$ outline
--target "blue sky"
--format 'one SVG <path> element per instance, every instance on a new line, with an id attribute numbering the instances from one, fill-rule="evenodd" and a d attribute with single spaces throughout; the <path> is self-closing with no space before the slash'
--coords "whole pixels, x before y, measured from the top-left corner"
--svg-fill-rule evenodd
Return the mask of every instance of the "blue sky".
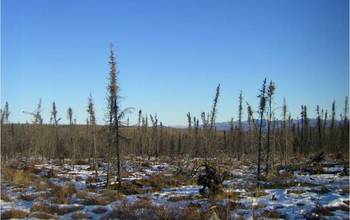
<path id="1" fill-rule="evenodd" d="M 156 113 L 165 125 L 177 125 L 186 124 L 186 112 L 199 116 L 201 111 L 209 111 L 217 84 L 221 82 L 222 92 L 219 100 L 217 121 L 227 121 L 232 117 L 237 118 L 238 95 L 241 89 L 245 100 L 255 106 L 259 103 L 256 97 L 264 77 L 276 82 L 275 107 L 281 106 L 285 96 L 291 115 L 297 118 L 302 104 L 308 105 L 310 116 L 314 116 L 316 105 L 329 109 L 333 98 L 337 101 L 338 112 L 343 109 L 343 102 L 348 93 L 349 73 L 349 6 L 347 0 L 239 0 L 216 1 L 174 0 L 169 1 L 155 0 L 144 1 L 90 0 L 2 0 L 1 17 L 2 21 L 1 32 L 1 102 L 9 101 L 11 114 L 9 119 L 15 122 L 30 120 L 30 116 L 23 114 L 22 110 L 33 111 L 39 99 L 43 100 L 45 123 L 49 120 L 52 101 L 56 101 L 60 117 L 66 119 L 67 107 L 72 106 L 78 122 L 85 123 L 87 100 L 90 92 L 94 98 L 98 121 L 102 124 L 106 108 L 106 89 L 108 73 L 109 44 L 113 43 L 117 57 L 123 107 L 135 107 L 135 113 L 130 115 L 131 122 L 135 121 L 137 109 L 141 108 L 147 115 Z"/>

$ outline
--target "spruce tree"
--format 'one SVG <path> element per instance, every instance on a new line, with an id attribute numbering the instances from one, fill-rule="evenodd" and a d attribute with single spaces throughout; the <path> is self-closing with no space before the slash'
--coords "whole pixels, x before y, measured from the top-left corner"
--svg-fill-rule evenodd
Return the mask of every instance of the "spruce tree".
<path id="1" fill-rule="evenodd" d="M 89 125 L 92 126 L 92 130 L 93 148 L 93 157 L 94 157 L 93 161 L 93 165 L 95 172 L 96 177 L 97 175 L 97 145 L 96 140 L 97 142 L 96 134 L 97 136 L 96 125 L 96 120 L 94 107 L 92 95 L 90 94 L 89 98 L 88 99 L 88 105 L 87 110 L 89 117 Z"/>
<path id="2" fill-rule="evenodd" d="M 285 165 L 287 161 L 288 152 L 287 151 L 287 136 L 288 138 L 287 129 L 287 106 L 285 98 L 283 100 L 283 113 L 282 136 L 283 139 L 282 144 L 282 155 L 284 162 Z M 282 161 L 281 162 L 282 164 Z"/>
<path id="3" fill-rule="evenodd" d="M 269 162 L 270 157 L 271 139 L 271 131 L 272 113 L 272 99 L 274 94 L 275 88 L 274 82 L 270 81 L 267 91 L 268 110 L 268 114 L 267 129 L 267 135 L 266 154 L 266 167 L 265 171 L 266 175 L 267 176 L 269 172 L 269 166 L 270 160 Z"/>
<path id="4" fill-rule="evenodd" d="M 119 87 L 117 83 L 117 74 L 118 74 L 116 61 L 112 44 L 110 50 L 109 62 L 110 66 L 109 78 L 108 91 L 108 98 L 107 96 L 108 104 L 108 112 L 110 140 L 110 146 L 111 151 L 114 144 L 115 148 L 117 160 L 117 181 L 120 186 L 121 183 L 120 170 L 121 166 L 120 161 L 119 130 L 119 116 L 118 118 L 119 112 Z"/>
<path id="5" fill-rule="evenodd" d="M 266 107 L 266 77 L 263 82 L 262 88 L 258 91 L 260 91 L 260 93 L 258 96 L 259 100 L 260 98 L 259 107 L 259 113 L 260 121 L 258 139 L 258 154 L 257 158 L 258 162 L 257 171 L 257 179 L 260 180 L 261 178 L 261 160 L 262 142 L 262 138 L 263 120 Z"/>
<path id="6" fill-rule="evenodd" d="M 239 115 L 238 120 L 238 139 L 239 141 L 238 146 L 238 150 L 237 154 L 238 158 L 238 162 L 240 159 L 240 157 L 242 153 L 243 145 L 243 135 L 242 118 L 242 112 L 243 108 L 242 104 L 243 100 L 242 92 L 241 90 L 239 97 L 239 102 L 238 111 Z"/>
<path id="7" fill-rule="evenodd" d="M 331 117 L 330 132 L 329 148 L 333 150 L 334 153 L 337 152 L 338 148 L 336 136 L 336 123 L 335 119 L 336 113 L 336 106 L 335 99 L 332 103 L 332 113 Z"/>

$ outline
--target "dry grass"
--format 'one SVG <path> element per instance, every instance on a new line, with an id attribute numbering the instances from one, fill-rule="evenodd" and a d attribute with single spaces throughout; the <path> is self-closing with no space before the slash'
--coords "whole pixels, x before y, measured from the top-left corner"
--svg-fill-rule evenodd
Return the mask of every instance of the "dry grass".
<path id="1" fill-rule="evenodd" d="M 188 200 L 193 200 L 194 198 L 190 195 L 179 195 L 177 196 L 172 196 L 168 198 L 168 201 L 174 202 Z"/>
<path id="2" fill-rule="evenodd" d="M 118 210 L 114 210 L 108 218 L 109 219 L 113 219 L 117 218 L 122 219 L 145 219 L 168 220 L 175 219 L 173 215 L 170 210 L 165 207 L 161 206 L 156 206 L 151 203 L 150 200 L 145 198 L 137 201 L 135 203 L 131 204 L 122 203 L 122 205 Z"/>
<path id="3" fill-rule="evenodd" d="M 204 216 L 209 214 L 207 213 L 200 212 L 200 210 L 198 208 L 194 207 L 187 207 L 178 212 L 179 215 L 176 216 L 176 219 L 187 219 L 196 220 L 209 219 L 208 216 Z"/>
<path id="4" fill-rule="evenodd" d="M 89 165 L 89 162 L 86 160 L 76 160 L 75 163 L 77 165 Z"/>
<path id="5" fill-rule="evenodd" d="M 7 166 L 3 164 L 1 164 L 1 175 L 2 181 L 7 181 L 12 182 L 16 170 Z"/>
<path id="6" fill-rule="evenodd" d="M 216 201 L 224 199 L 236 200 L 240 199 L 240 193 L 238 192 L 230 191 L 226 192 L 228 191 L 221 191 L 221 192 L 211 195 L 210 194 L 210 199 L 214 201 Z"/>
<path id="7" fill-rule="evenodd" d="M 266 192 L 262 190 L 258 187 L 254 193 L 253 191 L 253 196 L 256 197 L 260 197 L 268 195 L 268 193 L 266 193 Z"/>
<path id="8" fill-rule="evenodd" d="M 63 215 L 67 213 L 76 211 L 81 209 L 84 207 L 81 205 L 63 206 L 59 206 L 54 204 L 45 204 L 42 202 L 37 202 L 35 203 L 34 203 L 31 209 L 31 212 L 43 212 L 58 215 Z"/>
<path id="9" fill-rule="evenodd" d="M 13 183 L 16 185 L 21 186 L 28 186 L 32 184 L 32 177 L 29 172 L 24 171 L 20 170 L 16 172 L 13 179 Z"/>
<path id="10" fill-rule="evenodd" d="M 74 219 L 90 219 L 92 218 L 91 214 L 80 211 L 77 212 L 72 215 L 73 220 Z"/>
<path id="11" fill-rule="evenodd" d="M 175 187 L 180 185 L 180 180 L 177 178 L 173 176 L 166 176 L 163 174 L 156 174 L 156 175 L 149 177 L 151 178 L 134 181 L 138 184 L 141 185 L 147 185 L 152 187 L 156 190 L 161 190 L 162 188 Z"/>
<path id="12" fill-rule="evenodd" d="M 39 199 L 43 200 L 44 199 L 48 199 L 50 197 L 50 193 L 46 191 L 42 191 L 40 192 L 33 193 L 27 192 L 23 193 L 18 197 L 21 199 L 27 201 L 39 200 Z"/>
<path id="13" fill-rule="evenodd" d="M 34 182 L 34 187 L 39 191 L 47 190 L 48 188 L 49 187 L 47 182 L 42 180 L 39 180 Z"/>
<path id="14" fill-rule="evenodd" d="M 20 195 L 19 198 L 26 201 L 32 201 L 38 197 L 38 195 L 31 193 L 24 193 Z"/>
<path id="15" fill-rule="evenodd" d="M 272 219 L 283 219 L 286 217 L 281 214 L 281 213 L 276 210 L 265 210 L 264 213 L 263 211 L 259 217 L 262 217 Z"/>
<path id="16" fill-rule="evenodd" d="M 146 192 L 146 190 L 141 187 L 143 187 L 142 184 L 138 183 L 139 182 L 131 181 L 132 182 L 126 181 L 128 182 L 122 182 L 121 187 L 119 187 L 119 190 L 126 195 L 141 194 Z"/>
<path id="17" fill-rule="evenodd" d="M 9 196 L 3 191 L 1 191 L 1 198 L 0 196 L 1 200 L 2 200 L 6 202 L 10 202 L 11 200 Z"/>
<path id="18" fill-rule="evenodd" d="M 330 216 L 334 215 L 332 213 L 332 211 L 335 211 L 335 208 L 331 207 L 325 207 L 318 205 L 315 210 L 315 213 L 319 215 L 326 216 Z"/>
<path id="19" fill-rule="evenodd" d="M 8 181 L 9 182 L 17 186 L 20 186 L 25 187 L 30 185 L 33 181 L 33 175 L 28 171 L 21 170 L 17 170 L 7 166 L 2 166 L 1 169 L 2 180 Z"/>
<path id="20" fill-rule="evenodd" d="M 82 199 L 84 205 L 107 205 L 109 203 L 106 199 L 101 196 L 96 194 L 92 194 L 92 193 L 86 190 L 82 190 L 84 191 L 80 191 L 76 194 L 77 198 Z"/>
<path id="21" fill-rule="evenodd" d="M 305 191 L 304 190 L 292 189 L 288 189 L 287 192 L 287 194 L 295 194 L 299 195 L 305 193 Z"/>
<path id="22" fill-rule="evenodd" d="M 106 190 L 101 191 L 101 195 L 106 201 L 110 203 L 114 201 L 120 200 L 124 200 L 125 199 L 125 195 L 122 192 L 114 190 L 110 190 L 106 189 Z"/>
<path id="23" fill-rule="evenodd" d="M 72 184 L 68 184 L 63 186 L 57 185 L 53 185 L 51 192 L 54 197 L 53 201 L 56 203 L 62 204 L 66 204 L 68 203 L 68 199 L 67 198 L 73 194 L 77 192 L 77 191 L 74 185 Z"/>
<path id="24" fill-rule="evenodd" d="M 108 209 L 104 207 L 98 207 L 94 209 L 91 211 L 97 214 L 100 214 L 104 213 L 108 211 Z"/>
<path id="25" fill-rule="evenodd" d="M 44 212 L 34 212 L 32 213 L 31 213 L 29 217 L 31 218 L 42 219 L 58 219 L 58 217 L 54 215 Z"/>
<path id="26" fill-rule="evenodd" d="M 125 170 L 122 170 L 121 175 L 122 178 L 131 176 L 133 174 Z"/>
<path id="27" fill-rule="evenodd" d="M 39 212 L 52 213 L 56 213 L 57 211 L 57 209 L 55 209 L 51 206 L 47 205 L 42 202 L 35 202 L 32 207 L 31 210 L 31 212 Z"/>
<path id="28" fill-rule="evenodd" d="M 22 210 L 12 209 L 4 211 L 3 211 L 0 218 L 3 219 L 17 219 L 15 218 L 19 219 L 26 218 L 29 214 L 29 213 Z"/>
<path id="29" fill-rule="evenodd" d="M 231 211 L 237 208 L 243 208 L 243 205 L 241 203 L 237 202 L 229 201 L 231 202 L 228 202 L 224 205 L 220 205 L 218 208 L 217 212 L 219 215 L 220 219 L 230 219 L 230 217 Z"/>

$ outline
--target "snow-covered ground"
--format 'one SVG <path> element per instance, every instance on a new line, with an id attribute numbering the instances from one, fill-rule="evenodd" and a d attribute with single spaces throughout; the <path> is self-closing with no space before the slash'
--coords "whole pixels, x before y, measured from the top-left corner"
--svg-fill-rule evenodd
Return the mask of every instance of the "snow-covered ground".
<path id="1" fill-rule="evenodd" d="M 232 166 L 228 166 L 230 175 L 228 179 L 223 182 L 223 193 L 217 197 L 210 197 L 202 196 L 199 192 L 200 186 L 196 185 L 194 180 L 190 185 L 183 181 L 181 185 L 158 188 L 148 181 L 160 174 L 165 179 L 174 178 L 178 170 L 176 165 L 156 160 L 139 162 L 130 160 L 123 163 L 122 181 L 139 187 L 140 193 L 128 194 L 118 197 L 109 198 L 112 191 L 104 192 L 104 186 L 106 179 L 106 164 L 101 162 L 96 176 L 96 171 L 86 164 L 73 166 L 69 164 L 55 165 L 52 162 L 34 165 L 34 174 L 37 179 L 48 182 L 46 187 L 38 187 L 37 185 L 19 186 L 6 181 L 1 182 L 3 198 L 0 202 L 1 215 L 11 210 L 20 210 L 35 218 L 34 213 L 38 214 L 38 210 L 51 215 L 52 218 L 69 219 L 83 218 L 88 219 L 106 219 L 121 207 L 127 207 L 140 202 L 156 207 L 164 207 L 175 212 L 188 207 L 194 207 L 201 212 L 210 212 L 215 207 L 226 207 L 230 203 L 232 207 L 224 215 L 229 219 L 236 219 L 240 218 L 249 219 L 263 218 L 306 219 L 318 218 L 327 219 L 349 219 L 349 173 L 344 173 L 344 167 L 340 164 L 335 163 L 331 164 L 323 163 L 322 171 L 318 174 L 296 171 L 288 175 L 282 175 L 273 180 L 267 180 L 261 183 L 261 187 L 256 187 L 255 175 L 256 167 L 252 164 L 241 164 L 235 161 Z M 65 187 L 70 184 L 74 189 L 65 194 L 65 198 L 58 201 L 53 192 L 56 186 Z M 280 174 L 284 174 L 287 172 L 281 169 Z M 140 215 L 147 215 L 142 212 Z"/>

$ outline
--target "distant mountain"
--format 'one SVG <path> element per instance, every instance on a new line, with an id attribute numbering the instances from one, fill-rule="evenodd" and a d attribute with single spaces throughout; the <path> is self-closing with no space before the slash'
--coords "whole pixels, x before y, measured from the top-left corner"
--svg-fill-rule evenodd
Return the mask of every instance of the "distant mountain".
<path id="1" fill-rule="evenodd" d="M 216 129 L 222 131 L 227 130 L 225 131 L 230 130 L 231 124 L 230 126 L 230 122 L 219 122 L 215 124 Z M 316 127 L 317 125 L 317 119 L 312 118 L 310 119 L 309 120 L 309 125 L 312 127 Z M 242 126 L 245 131 L 249 130 L 249 125 L 248 121 L 242 121 Z M 296 120 L 293 120 L 294 125 L 299 123 L 301 126 L 302 120 L 300 119 Z M 267 121 L 265 118 L 263 121 L 263 126 L 265 129 L 267 125 Z M 277 127 L 281 126 L 282 122 L 282 120 L 277 120 Z M 327 122 L 326 126 L 329 127 L 330 127 L 331 124 L 331 120 L 327 120 Z M 238 121 L 234 121 L 233 123 L 234 127 L 238 127 Z M 187 128 L 187 126 L 183 126 L 173 126 L 176 128 Z M 256 126 L 258 126 L 260 122 L 260 121 L 255 119 Z M 340 124 L 341 122 L 340 120 L 336 120 L 336 124 Z"/>
<path id="2" fill-rule="evenodd" d="M 217 130 L 230 130 L 230 122 L 219 122 L 215 124 Z M 313 119 L 309 119 L 309 126 L 314 127 L 318 126 L 317 125 L 317 119 L 311 118 Z M 249 125 L 248 121 L 242 121 L 242 124 L 243 130 L 247 130 L 249 129 Z M 296 120 L 293 120 L 294 125 L 299 123 L 301 126 L 302 120 L 300 119 Z M 277 120 L 277 124 L 276 126 L 278 127 L 282 125 L 282 120 Z M 267 121 L 265 118 L 263 121 L 263 127 L 265 128 L 267 125 Z M 326 127 L 330 127 L 331 123 L 331 120 L 327 120 L 327 122 Z M 259 125 L 260 121 L 255 119 L 255 122 L 257 126 Z M 238 121 L 234 121 L 234 126 L 238 127 Z M 336 120 L 336 124 L 340 124 L 341 122 L 340 120 Z M 253 124 L 252 125 L 253 127 Z"/>

